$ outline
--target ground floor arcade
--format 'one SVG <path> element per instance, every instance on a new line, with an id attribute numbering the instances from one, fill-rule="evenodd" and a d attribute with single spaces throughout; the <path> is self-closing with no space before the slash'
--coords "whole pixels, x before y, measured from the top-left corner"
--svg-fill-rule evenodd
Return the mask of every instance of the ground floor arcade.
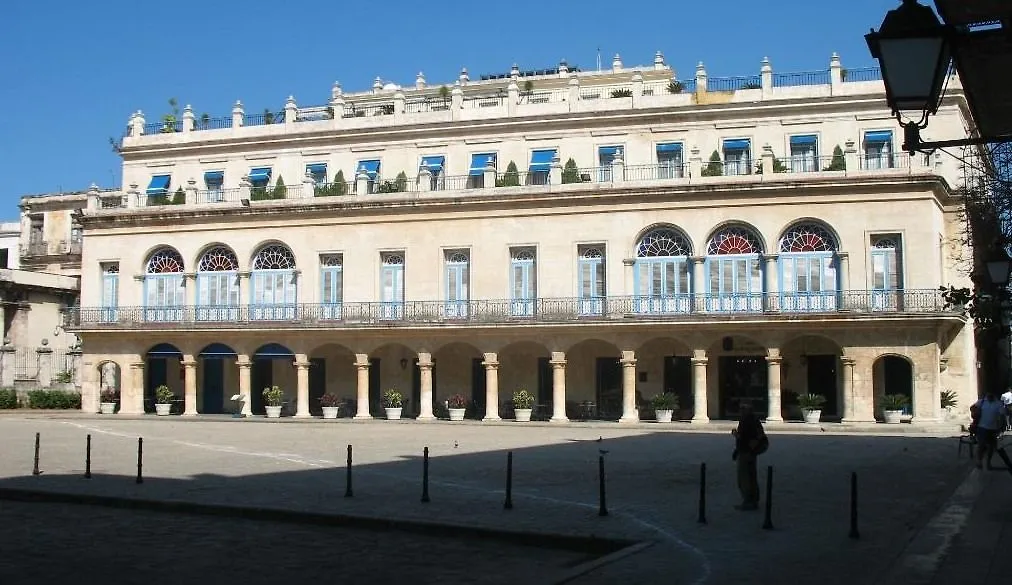
<path id="1" fill-rule="evenodd" d="M 652 417 L 649 397 L 667 391 L 680 397 L 676 418 L 701 422 L 714 418 L 734 418 L 742 400 L 749 400 L 772 421 L 801 417 L 796 395 L 814 393 L 825 396 L 824 420 L 871 422 L 880 417 L 878 403 L 884 394 L 905 394 L 910 400 L 908 411 L 914 422 L 937 420 L 941 415 L 939 397 L 943 388 L 955 391 L 965 407 L 975 398 L 973 346 L 965 329 L 940 320 L 889 324 L 875 323 L 730 323 L 707 327 L 678 324 L 593 327 L 438 330 L 311 330 L 218 332 L 83 332 L 85 352 L 84 409 L 98 411 L 98 393 L 107 387 L 120 390 L 120 413 L 137 414 L 153 410 L 155 387 L 165 384 L 179 397 L 178 411 L 185 415 L 227 413 L 239 408 L 247 415 L 264 413 L 261 389 L 275 385 L 283 388 L 287 413 L 302 418 L 320 413 L 320 397 L 327 392 L 344 399 L 344 415 L 365 418 L 382 415 L 380 396 L 386 389 L 397 389 L 405 396 L 404 415 L 424 420 L 441 416 L 446 398 L 461 394 L 469 404 L 468 417 L 490 420 L 512 417 L 512 392 L 524 388 L 536 396 L 535 417 L 557 421 L 587 418 L 626 421 Z"/>

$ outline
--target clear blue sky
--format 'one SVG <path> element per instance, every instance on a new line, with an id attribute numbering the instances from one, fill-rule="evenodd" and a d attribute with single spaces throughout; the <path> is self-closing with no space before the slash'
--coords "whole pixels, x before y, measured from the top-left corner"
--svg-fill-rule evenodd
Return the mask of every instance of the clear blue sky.
<path id="1" fill-rule="evenodd" d="M 899 3 L 894 0 L 854 0 L 829 4 L 797 0 L 697 2 L 646 0 L 576 2 L 572 0 L 517 0 L 483 3 L 449 1 L 439 4 L 388 0 L 384 2 L 276 2 L 221 0 L 162 2 L 115 0 L 9 0 L 0 23 L 0 177 L 0 217 L 16 217 L 20 195 L 83 189 L 93 182 L 106 187 L 120 185 L 119 161 L 107 141 L 121 135 L 131 112 L 141 109 L 150 123 L 167 111 L 170 96 L 192 105 L 196 114 L 228 115 L 235 100 L 240 98 L 250 112 L 281 108 L 289 93 L 302 105 L 326 103 L 333 80 L 349 91 L 368 89 L 376 75 L 399 84 L 412 84 L 417 71 L 424 71 L 429 83 L 451 82 L 465 65 L 473 78 L 488 72 L 506 72 L 514 61 L 524 68 L 551 68 L 562 58 L 585 69 L 594 68 L 598 46 L 606 68 L 617 51 L 627 66 L 651 63 L 655 51 L 660 49 L 681 80 L 692 77 L 696 63 L 702 59 L 711 77 L 756 74 L 763 56 L 769 56 L 776 72 L 824 70 L 833 51 L 840 53 L 845 67 L 874 66 L 862 36 Z"/>

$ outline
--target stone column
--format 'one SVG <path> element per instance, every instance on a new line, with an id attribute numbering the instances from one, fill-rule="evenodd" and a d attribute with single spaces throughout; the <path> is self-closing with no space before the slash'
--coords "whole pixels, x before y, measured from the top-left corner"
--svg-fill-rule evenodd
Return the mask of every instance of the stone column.
<path id="1" fill-rule="evenodd" d="M 130 371 L 129 380 L 127 384 L 121 385 L 120 414 L 144 414 L 144 379 L 145 365 L 144 361 L 139 360 L 129 363 Z"/>
<path id="2" fill-rule="evenodd" d="M 762 258 L 764 262 L 763 281 L 763 285 L 764 301 L 763 305 L 764 309 L 768 311 L 781 309 L 778 302 L 779 296 L 779 290 L 777 274 L 778 272 L 777 261 L 778 257 L 777 254 L 763 254 Z"/>
<path id="3" fill-rule="evenodd" d="M 622 260 L 623 266 L 623 282 L 624 290 L 619 294 L 626 296 L 637 296 L 639 291 L 635 290 L 635 278 L 634 274 L 636 261 L 636 258 L 625 258 Z M 631 307 L 627 307 L 625 310 L 631 310 Z"/>
<path id="4" fill-rule="evenodd" d="M 483 188 L 492 188 L 496 186 L 497 172 L 496 164 L 492 157 L 489 157 L 483 170 Z"/>
<path id="5" fill-rule="evenodd" d="M 16 369 L 15 363 L 16 355 L 16 348 L 11 344 L 8 338 L 2 347 L 0 347 L 0 387 L 11 388 L 14 386 Z"/>
<path id="6" fill-rule="evenodd" d="M 139 110 L 131 116 L 129 124 L 130 128 L 130 137 L 137 137 L 143 135 L 145 123 L 142 111 Z"/>
<path id="7" fill-rule="evenodd" d="M 707 81 L 708 77 L 703 63 L 701 60 L 697 65 L 695 74 L 696 88 L 696 93 L 705 93 L 707 90 Z"/>
<path id="8" fill-rule="evenodd" d="M 838 261 L 837 286 L 839 293 L 839 300 L 837 308 L 840 310 L 849 310 L 852 300 L 848 297 L 847 293 L 850 285 L 849 272 L 849 254 L 846 252 L 837 252 Z"/>
<path id="9" fill-rule="evenodd" d="M 423 166 L 419 169 L 418 176 L 418 183 L 417 187 L 419 192 L 428 192 L 432 190 L 432 174 L 427 166 Z"/>
<path id="10" fill-rule="evenodd" d="M 768 410 L 766 418 L 767 422 L 783 422 L 782 410 L 781 387 L 782 379 L 781 370 L 781 366 L 783 359 L 779 348 L 769 348 L 767 357 L 766 358 L 768 366 Z"/>
<path id="11" fill-rule="evenodd" d="M 516 79 L 511 79 L 507 87 L 507 115 L 512 117 L 516 115 L 517 107 L 519 103 L 519 87 Z"/>
<path id="12" fill-rule="evenodd" d="M 72 383 L 77 391 L 82 392 L 84 381 L 83 365 L 82 360 L 83 353 L 79 347 L 69 349 L 67 355 L 69 359 L 72 377 Z"/>
<path id="13" fill-rule="evenodd" d="M 634 351 L 622 351 L 620 361 L 622 368 L 622 401 L 623 411 L 620 421 L 625 423 L 638 422 L 639 418 L 636 401 L 636 360 Z"/>
<path id="14" fill-rule="evenodd" d="M 624 182 L 625 180 L 625 164 L 622 150 L 620 148 L 616 153 L 611 164 L 611 179 L 613 183 Z"/>
<path id="15" fill-rule="evenodd" d="M 316 184 L 315 179 L 309 171 L 307 170 L 304 175 L 302 181 L 302 189 L 301 198 L 311 198 L 315 197 Z"/>
<path id="16" fill-rule="evenodd" d="M 632 78 L 632 102 L 633 108 L 640 107 L 642 102 L 644 81 L 642 74 L 636 71 Z"/>
<path id="17" fill-rule="evenodd" d="M 242 398 L 242 404 L 240 414 L 245 417 L 252 416 L 251 405 L 251 373 L 252 363 L 249 356 L 245 355 L 237 355 L 237 363 L 239 379 L 239 393 Z"/>
<path id="18" fill-rule="evenodd" d="M 849 139 L 845 141 L 844 149 L 846 173 L 849 174 L 857 172 L 861 170 L 859 154 L 854 140 Z"/>
<path id="19" fill-rule="evenodd" d="M 762 151 L 760 165 L 763 176 L 770 179 L 774 173 L 775 163 L 775 156 L 771 144 L 764 144 L 762 147 Z"/>
<path id="20" fill-rule="evenodd" d="M 420 384 L 420 397 L 419 414 L 416 420 L 434 420 L 433 409 L 433 401 L 432 370 L 433 366 L 431 354 L 426 352 L 419 352 L 418 357 L 418 361 Z"/>
<path id="21" fill-rule="evenodd" d="M 355 354 L 355 364 L 357 371 L 357 412 L 354 419 L 372 419 L 369 407 L 369 369 L 370 367 L 368 354 Z"/>
<path id="22" fill-rule="evenodd" d="M 249 291 L 249 285 L 250 271 L 241 271 L 237 273 L 238 282 L 239 304 L 239 320 L 243 321 L 249 319 L 248 309 L 250 296 Z"/>
<path id="23" fill-rule="evenodd" d="M 486 367 L 486 413 L 482 421 L 496 421 L 501 420 L 499 413 L 498 370 L 499 364 L 496 353 L 485 353 L 483 365 Z"/>
<path id="24" fill-rule="evenodd" d="M 332 87 L 332 96 L 329 104 L 333 113 L 333 120 L 336 122 L 342 120 L 345 108 L 345 101 L 343 97 L 343 91 L 339 82 L 335 81 Z"/>
<path id="25" fill-rule="evenodd" d="M 182 133 L 189 133 L 194 130 L 195 122 L 195 117 L 191 105 L 187 104 L 184 108 L 182 115 Z"/>
<path id="26" fill-rule="evenodd" d="M 458 81 L 457 83 L 451 92 L 451 120 L 459 120 L 461 116 L 461 112 L 463 107 L 463 93 Z"/>
<path id="27" fill-rule="evenodd" d="M 841 60 L 838 54 L 834 52 L 831 57 L 830 66 L 831 95 L 838 95 L 842 88 L 843 81 Z"/>
<path id="28" fill-rule="evenodd" d="M 576 72 L 571 72 L 568 83 L 568 98 L 569 110 L 570 112 L 577 111 L 580 98 L 580 82 Z"/>
<path id="29" fill-rule="evenodd" d="M 52 355 L 52 349 L 48 347 L 48 340 L 42 339 L 43 346 L 36 348 L 38 371 L 36 380 L 39 388 L 50 388 L 53 378 Z"/>
<path id="30" fill-rule="evenodd" d="M 856 359 L 846 356 L 841 356 L 840 361 L 842 368 L 842 411 L 843 413 L 842 422 L 846 423 L 851 422 L 861 422 L 858 413 L 858 401 L 855 393 L 854 378 L 854 374 Z"/>
<path id="31" fill-rule="evenodd" d="M 690 285 L 692 296 L 691 311 L 696 312 L 705 311 L 706 277 L 705 272 L 705 262 L 706 258 L 702 256 L 691 257 L 692 265 L 692 281 Z"/>
<path id="32" fill-rule="evenodd" d="M 764 57 L 761 66 L 760 80 L 762 100 L 766 100 L 771 98 L 773 93 L 773 71 L 768 57 Z"/>
<path id="33" fill-rule="evenodd" d="M 556 152 L 551 163 L 549 173 L 549 185 L 558 185 L 562 184 L 563 166 L 559 157 L 558 152 Z"/>
<path id="34" fill-rule="evenodd" d="M 691 360 L 693 375 L 693 414 L 691 422 L 696 423 L 709 423 L 707 397 L 707 368 L 708 360 L 705 350 L 694 350 Z"/>
<path id="35" fill-rule="evenodd" d="M 553 413 L 551 418 L 551 422 L 569 422 L 566 411 L 566 356 L 564 352 L 552 352 L 550 362 L 552 368 L 553 384 Z"/>
<path id="36" fill-rule="evenodd" d="M 393 115 L 395 118 L 399 118 L 403 116 L 405 112 L 405 103 L 406 101 L 404 93 L 399 90 L 395 92 L 393 99 L 393 104 L 394 108 Z"/>
<path id="37" fill-rule="evenodd" d="M 237 100 L 233 108 L 232 113 L 232 124 L 233 128 L 235 128 L 243 126 L 244 120 L 244 112 L 243 105 L 240 100 Z"/>
<path id="38" fill-rule="evenodd" d="M 187 180 L 187 185 L 185 188 L 185 203 L 188 205 L 194 205 L 198 203 L 198 192 L 199 192 L 196 179 L 192 178 Z"/>
<path id="39" fill-rule="evenodd" d="M 98 368 L 94 362 L 88 361 L 82 363 L 81 384 L 82 406 L 82 412 L 91 413 L 97 413 L 100 409 L 100 384 Z"/>
<path id="40" fill-rule="evenodd" d="M 197 362 L 193 356 L 185 356 L 181 364 L 184 369 L 184 416 L 193 416 L 198 414 L 197 403 Z"/>
<path id="41" fill-rule="evenodd" d="M 297 354 L 294 366 L 296 368 L 297 380 L 296 405 L 296 412 L 295 416 L 299 418 L 305 418 L 310 417 L 309 390 L 309 373 L 310 363 L 307 356 L 303 354 Z"/>
<path id="42" fill-rule="evenodd" d="M 689 165 L 689 174 L 690 178 L 695 177 L 702 177 L 703 161 L 700 150 L 697 145 L 693 145 L 690 150 Z"/>
<path id="43" fill-rule="evenodd" d="M 293 95 L 289 95 L 286 101 L 284 108 L 285 115 L 284 122 L 285 125 L 293 125 L 296 121 L 298 114 L 298 107 Z"/>
<path id="44" fill-rule="evenodd" d="M 369 175 L 364 168 L 359 168 L 355 176 L 355 195 L 362 196 L 369 194 Z"/>

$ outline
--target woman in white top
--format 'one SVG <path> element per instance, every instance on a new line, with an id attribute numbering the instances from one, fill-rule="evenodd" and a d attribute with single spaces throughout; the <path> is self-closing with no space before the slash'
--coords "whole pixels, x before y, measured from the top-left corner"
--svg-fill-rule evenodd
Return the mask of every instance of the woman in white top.
<path id="1" fill-rule="evenodd" d="M 986 455 L 988 470 L 992 469 L 991 461 L 997 445 L 998 432 L 1004 428 L 1005 407 L 1002 401 L 997 400 L 993 392 L 988 392 L 985 396 L 976 402 L 971 408 L 971 415 L 976 426 L 976 436 L 978 447 L 976 467 L 980 469 Z"/>

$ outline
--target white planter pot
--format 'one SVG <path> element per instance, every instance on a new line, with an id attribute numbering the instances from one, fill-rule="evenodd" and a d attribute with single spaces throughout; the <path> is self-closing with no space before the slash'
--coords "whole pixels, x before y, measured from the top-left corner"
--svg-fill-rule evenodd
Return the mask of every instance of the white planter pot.
<path id="1" fill-rule="evenodd" d="M 325 419 L 336 419 L 339 411 L 339 407 L 322 407 L 323 417 Z"/>
<path id="2" fill-rule="evenodd" d="M 161 416 L 167 416 L 170 414 L 172 405 L 170 404 L 156 404 L 156 415 Z"/>
<path id="3" fill-rule="evenodd" d="M 951 421 L 956 419 L 956 415 L 954 407 L 947 407 L 943 409 L 943 416 L 945 421 Z"/>
<path id="4" fill-rule="evenodd" d="M 532 409 L 514 409 L 515 417 L 516 422 L 530 422 L 532 413 Z"/>
<path id="5" fill-rule="evenodd" d="M 115 414 L 116 403 L 100 403 L 100 414 Z"/>
<path id="6" fill-rule="evenodd" d="M 811 424 L 818 424 L 821 420 L 821 409 L 804 409 L 802 410 L 804 422 Z"/>
<path id="7" fill-rule="evenodd" d="M 398 420 L 401 418 L 402 408 L 397 406 L 396 408 L 385 408 L 385 411 L 387 420 Z"/>
<path id="8" fill-rule="evenodd" d="M 266 418 L 280 418 L 281 414 L 282 406 L 265 406 L 266 414 Z"/>
<path id="9" fill-rule="evenodd" d="M 655 410 L 655 418 L 658 423 L 671 423 L 673 415 L 673 410 L 665 409 Z"/>
<path id="10" fill-rule="evenodd" d="M 898 424 L 901 422 L 903 411 L 901 410 L 883 410 L 883 416 L 884 422 L 888 424 Z"/>
<path id="11" fill-rule="evenodd" d="M 466 410 L 465 408 L 449 408 L 448 410 L 449 414 L 450 421 L 463 421 Z"/>

